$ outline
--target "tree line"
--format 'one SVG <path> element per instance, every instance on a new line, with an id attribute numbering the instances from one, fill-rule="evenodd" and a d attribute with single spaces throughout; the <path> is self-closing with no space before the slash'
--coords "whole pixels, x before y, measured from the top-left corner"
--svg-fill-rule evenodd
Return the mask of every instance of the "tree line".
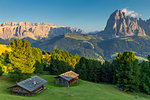
<path id="1" fill-rule="evenodd" d="M 144 61 L 141 63 L 139 63 L 137 58 L 135 57 L 134 53 L 130 51 L 127 51 L 123 53 L 119 53 L 113 61 L 111 64 L 107 59 L 104 63 L 102 63 L 96 60 L 88 59 L 82 56 L 78 64 L 76 64 L 75 71 L 76 72 L 79 74 L 81 79 L 85 80 L 99 83 L 100 82 L 105 82 L 110 84 L 114 84 L 119 88 L 124 91 L 137 92 L 141 91 L 142 92 L 149 94 L 150 94 L 150 56 L 149 54 L 148 59 L 149 61 Z"/>
<path id="2" fill-rule="evenodd" d="M 13 81 L 20 81 L 25 79 L 29 77 L 33 74 L 44 74 L 42 73 L 47 72 L 50 74 L 55 75 L 63 73 L 70 70 L 74 70 L 76 63 L 78 63 L 80 59 L 79 55 L 77 54 L 74 55 L 74 56 L 70 54 L 66 51 L 63 51 L 55 49 L 53 51 L 51 55 L 49 51 L 48 52 L 42 51 L 38 48 L 33 48 L 27 40 L 15 39 L 9 42 L 9 47 L 11 48 L 11 52 L 6 51 L 0 55 L 0 74 L 1 76 L 4 72 L 8 72 L 8 78 Z M 4 66 L 8 67 L 5 69 L 8 69 L 4 71 L 3 66 Z"/>
<path id="3" fill-rule="evenodd" d="M 43 74 L 47 72 L 52 75 L 56 75 L 72 70 L 79 74 L 79 78 L 85 80 L 98 83 L 101 82 L 105 82 L 110 84 L 114 84 L 119 88 L 124 91 L 129 91 L 133 92 L 133 91 L 137 92 L 140 91 L 145 93 L 150 94 L 150 56 L 148 56 L 148 61 L 144 61 L 140 64 L 132 51 L 127 51 L 123 53 L 119 53 L 116 57 L 111 63 L 107 59 L 105 62 L 101 62 L 97 60 L 93 59 L 89 59 L 85 57 L 79 57 L 79 55 L 78 54 L 72 55 L 65 51 L 54 49 L 52 53 L 48 52 L 42 51 L 38 48 L 33 48 L 28 41 L 24 40 L 16 39 L 10 42 L 9 45 L 13 51 L 9 52 L 5 51 L 0 57 L 0 74 L 1 76 L 4 72 L 2 65 L 3 66 L 7 66 L 8 78 L 12 80 L 13 81 L 19 81 L 25 79 L 29 77 L 33 74 Z"/>

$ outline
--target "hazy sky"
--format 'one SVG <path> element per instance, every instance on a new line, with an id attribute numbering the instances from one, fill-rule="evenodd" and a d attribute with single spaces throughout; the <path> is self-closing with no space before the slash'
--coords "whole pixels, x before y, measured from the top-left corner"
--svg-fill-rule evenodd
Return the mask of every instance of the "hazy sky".
<path id="1" fill-rule="evenodd" d="M 133 12 L 135 15 L 142 16 L 143 19 L 149 19 L 150 17 L 150 0 L 0 0 L 0 23 L 5 22 L 12 22 L 10 21 L 17 22 L 44 22 L 53 23 L 57 25 L 57 26 L 61 25 L 65 25 L 73 27 L 77 27 L 87 31 L 92 31 L 103 30 L 106 24 L 107 20 L 112 12 L 113 12 L 117 9 L 121 10 L 125 8 L 129 11 L 127 12 Z"/>

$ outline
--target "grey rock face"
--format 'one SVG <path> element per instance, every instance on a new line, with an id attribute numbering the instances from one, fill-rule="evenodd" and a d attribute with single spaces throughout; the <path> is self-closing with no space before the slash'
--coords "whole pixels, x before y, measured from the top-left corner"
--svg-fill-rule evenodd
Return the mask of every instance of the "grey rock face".
<path id="1" fill-rule="evenodd" d="M 125 13 L 120 10 L 116 10 L 115 12 L 111 14 L 110 18 L 108 19 L 106 27 L 105 27 L 103 35 L 105 36 L 112 37 L 117 37 L 132 36 L 146 36 L 146 33 L 144 28 L 140 26 L 143 26 L 139 24 L 139 20 L 136 18 L 130 17 L 125 15 Z M 145 22 L 140 22 L 141 24 Z"/>
<path id="2" fill-rule="evenodd" d="M 56 26 L 55 24 L 47 23 L 37 23 L 21 22 L 17 22 L 19 23 L 13 22 L 4 22 L 6 23 L 1 23 L 0 26 L 0 38 L 4 39 L 19 38 L 24 38 L 29 37 L 36 40 L 36 39 L 47 38 L 49 36 L 54 36 L 63 35 L 67 33 L 82 33 L 83 31 L 79 29 L 75 29 L 70 27 L 64 26 Z"/>
<path id="3" fill-rule="evenodd" d="M 149 35 L 150 35 L 150 19 L 145 21 L 146 20 L 142 20 L 141 17 L 138 22 L 139 25 L 144 29 L 146 34 Z"/>

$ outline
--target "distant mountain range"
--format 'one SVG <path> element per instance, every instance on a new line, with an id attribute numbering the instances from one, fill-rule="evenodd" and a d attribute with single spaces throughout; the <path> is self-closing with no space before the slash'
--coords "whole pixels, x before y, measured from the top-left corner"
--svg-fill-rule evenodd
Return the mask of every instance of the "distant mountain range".
<path id="1" fill-rule="evenodd" d="M 41 49 L 41 50 L 52 51 L 54 48 L 62 50 L 66 50 L 73 54 L 77 53 L 81 56 L 85 56 L 89 58 L 100 59 L 98 60 L 103 60 L 107 59 L 112 60 L 117 53 L 122 52 L 129 50 L 134 51 L 134 52 L 139 59 L 145 59 L 147 55 L 150 55 L 150 19 L 145 21 L 140 18 L 134 18 L 126 15 L 123 11 L 119 10 L 117 10 L 111 14 L 107 22 L 106 26 L 104 30 L 99 32 L 91 32 L 87 34 L 84 33 L 86 32 L 80 29 L 63 26 L 55 26 L 54 24 L 46 23 L 35 23 L 21 22 L 17 23 L 13 22 L 8 22 L 0 24 L 0 43 L 4 44 L 8 44 L 10 40 L 15 38 L 26 39 L 31 43 L 32 47 L 37 47 Z"/>
<path id="2" fill-rule="evenodd" d="M 69 27 L 67 26 L 56 26 L 55 24 L 49 23 L 39 23 L 21 22 L 6 22 L 0 24 L 0 38 L 4 39 L 21 38 L 21 39 L 24 38 L 29 37 L 35 40 L 44 38 L 53 37 L 57 36 L 64 35 L 67 33 L 85 33 L 85 31 L 81 29 Z M 134 18 L 126 15 L 123 11 L 119 10 L 117 10 L 111 14 L 107 22 L 106 26 L 104 30 L 100 32 L 94 31 L 96 32 L 91 32 L 88 34 L 99 34 L 97 35 L 107 39 L 109 38 L 113 38 L 131 36 L 138 36 L 142 37 L 145 36 L 150 35 L 150 19 L 145 21 L 140 18 Z"/>
<path id="3" fill-rule="evenodd" d="M 0 38 L 5 39 L 20 38 L 20 39 L 24 38 L 29 37 L 35 40 L 45 38 L 57 36 L 66 34 L 67 33 L 85 33 L 80 29 L 64 26 L 56 26 L 55 24 L 47 23 L 37 23 L 21 22 L 17 22 L 19 23 L 13 22 L 4 22 L 6 23 L 1 23 L 0 26 Z"/>

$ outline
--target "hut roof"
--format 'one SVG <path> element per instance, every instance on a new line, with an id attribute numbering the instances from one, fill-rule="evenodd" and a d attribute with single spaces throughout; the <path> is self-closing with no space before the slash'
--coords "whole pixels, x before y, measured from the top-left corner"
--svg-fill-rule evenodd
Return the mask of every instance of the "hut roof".
<path id="1" fill-rule="evenodd" d="M 72 71 L 67 71 L 69 72 L 63 73 L 59 75 L 58 76 L 63 78 L 68 81 L 72 80 L 74 78 L 79 76 L 80 75 Z"/>
<path id="2" fill-rule="evenodd" d="M 33 76 L 35 77 L 29 78 L 14 85 L 8 88 L 10 88 L 15 86 L 19 86 L 31 92 L 40 87 L 46 83 L 47 83 L 47 81 L 37 76 Z"/>

